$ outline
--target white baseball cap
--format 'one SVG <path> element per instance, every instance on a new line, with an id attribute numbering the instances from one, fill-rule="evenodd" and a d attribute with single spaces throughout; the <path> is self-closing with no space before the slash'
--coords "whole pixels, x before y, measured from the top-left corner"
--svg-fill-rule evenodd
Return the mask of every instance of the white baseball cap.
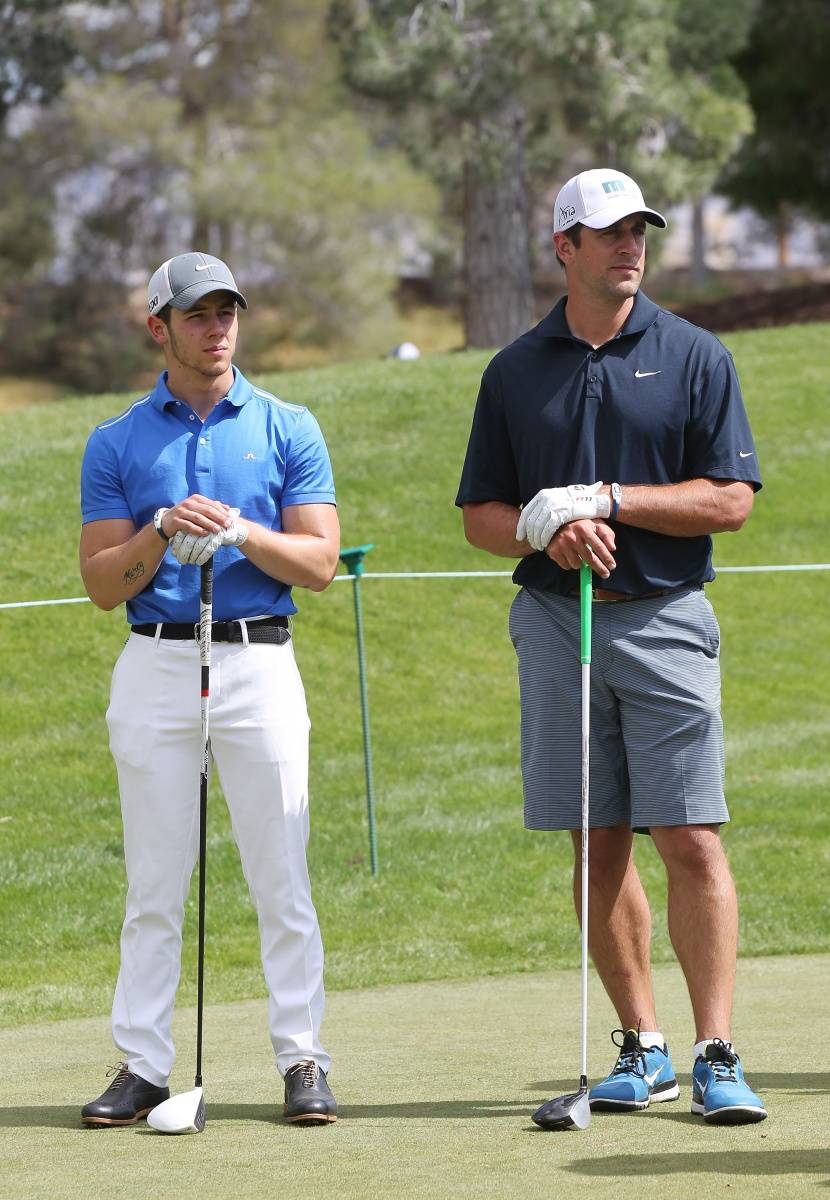
<path id="1" fill-rule="evenodd" d="M 641 213 L 649 223 L 660 228 L 666 228 L 667 222 L 664 215 L 646 207 L 640 187 L 628 176 L 609 167 L 584 171 L 570 179 L 561 189 L 556 199 L 554 213 L 554 233 L 563 232 L 578 222 L 592 229 L 603 229 L 634 213 Z"/>
<path id="2" fill-rule="evenodd" d="M 192 252 L 176 256 L 168 260 L 153 274 L 148 287 L 148 308 L 151 315 L 168 305 L 181 310 L 190 310 L 203 296 L 216 291 L 230 291 L 243 309 L 247 307 L 247 303 L 237 286 L 230 268 L 223 261 L 208 254 Z"/>

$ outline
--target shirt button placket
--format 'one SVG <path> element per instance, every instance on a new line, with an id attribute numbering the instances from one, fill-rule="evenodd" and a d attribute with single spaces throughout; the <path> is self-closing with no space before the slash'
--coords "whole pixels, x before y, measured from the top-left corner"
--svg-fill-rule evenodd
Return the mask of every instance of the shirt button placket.
<path id="1" fill-rule="evenodd" d="M 587 369 L 586 394 L 586 398 L 596 400 L 601 402 L 602 398 L 602 392 L 601 379 L 597 372 L 597 356 L 595 352 L 588 355 L 586 365 Z"/>
<path id="2" fill-rule="evenodd" d="M 200 488 L 205 495 L 211 495 L 210 484 L 212 477 L 212 452 L 210 431 L 203 424 L 202 431 L 197 440 L 195 459 L 195 470 Z"/>

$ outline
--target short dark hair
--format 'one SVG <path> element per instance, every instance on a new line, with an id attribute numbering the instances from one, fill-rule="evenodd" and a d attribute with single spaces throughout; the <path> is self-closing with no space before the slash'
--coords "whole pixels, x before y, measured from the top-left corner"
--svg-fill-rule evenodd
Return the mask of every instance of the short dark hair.
<path id="1" fill-rule="evenodd" d="M 171 305 L 168 303 L 161 308 L 155 315 L 159 319 L 169 328 L 171 315 Z"/>
<path id="2" fill-rule="evenodd" d="M 581 241 L 581 232 L 583 227 L 580 222 L 577 222 L 566 230 L 562 231 L 563 235 L 569 239 L 575 247 L 579 248 Z M 560 265 L 564 268 L 565 264 L 557 252 L 556 257 Z"/>

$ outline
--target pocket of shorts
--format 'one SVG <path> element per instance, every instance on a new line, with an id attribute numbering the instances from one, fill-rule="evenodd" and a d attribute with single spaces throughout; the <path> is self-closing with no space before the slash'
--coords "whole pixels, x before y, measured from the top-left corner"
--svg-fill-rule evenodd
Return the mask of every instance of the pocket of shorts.
<path id="1" fill-rule="evenodd" d="M 704 621 L 704 630 L 708 645 L 708 656 L 715 659 L 719 656 L 720 640 L 720 631 L 718 622 L 712 606 L 707 597 L 702 594 Z"/>

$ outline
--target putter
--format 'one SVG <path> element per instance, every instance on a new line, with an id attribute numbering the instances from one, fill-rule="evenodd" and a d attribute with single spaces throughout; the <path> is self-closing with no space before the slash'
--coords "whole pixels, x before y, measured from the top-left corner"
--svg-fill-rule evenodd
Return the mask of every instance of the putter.
<path id="1" fill-rule="evenodd" d="M 588 902 L 589 786 L 590 698 L 591 660 L 592 575 L 589 565 L 583 562 L 580 571 L 581 711 L 581 922 L 581 1071 L 578 1091 L 551 1099 L 537 1109 L 531 1119 L 543 1130 L 586 1129 L 590 1123 L 591 1115 L 588 1094 L 587 1071 L 588 987 Z"/>
<path id="2" fill-rule="evenodd" d="M 199 864 L 197 1000 L 196 1072 L 194 1089 L 170 1098 L 151 1110 L 147 1117 L 147 1123 L 156 1131 L 169 1134 L 200 1133 L 205 1128 L 206 1114 L 202 1082 L 202 1050 L 205 914 L 206 832 L 210 753 L 209 740 L 209 711 L 213 570 L 212 558 L 201 566 L 199 640 L 202 747 L 203 751 L 200 779 Z"/>

